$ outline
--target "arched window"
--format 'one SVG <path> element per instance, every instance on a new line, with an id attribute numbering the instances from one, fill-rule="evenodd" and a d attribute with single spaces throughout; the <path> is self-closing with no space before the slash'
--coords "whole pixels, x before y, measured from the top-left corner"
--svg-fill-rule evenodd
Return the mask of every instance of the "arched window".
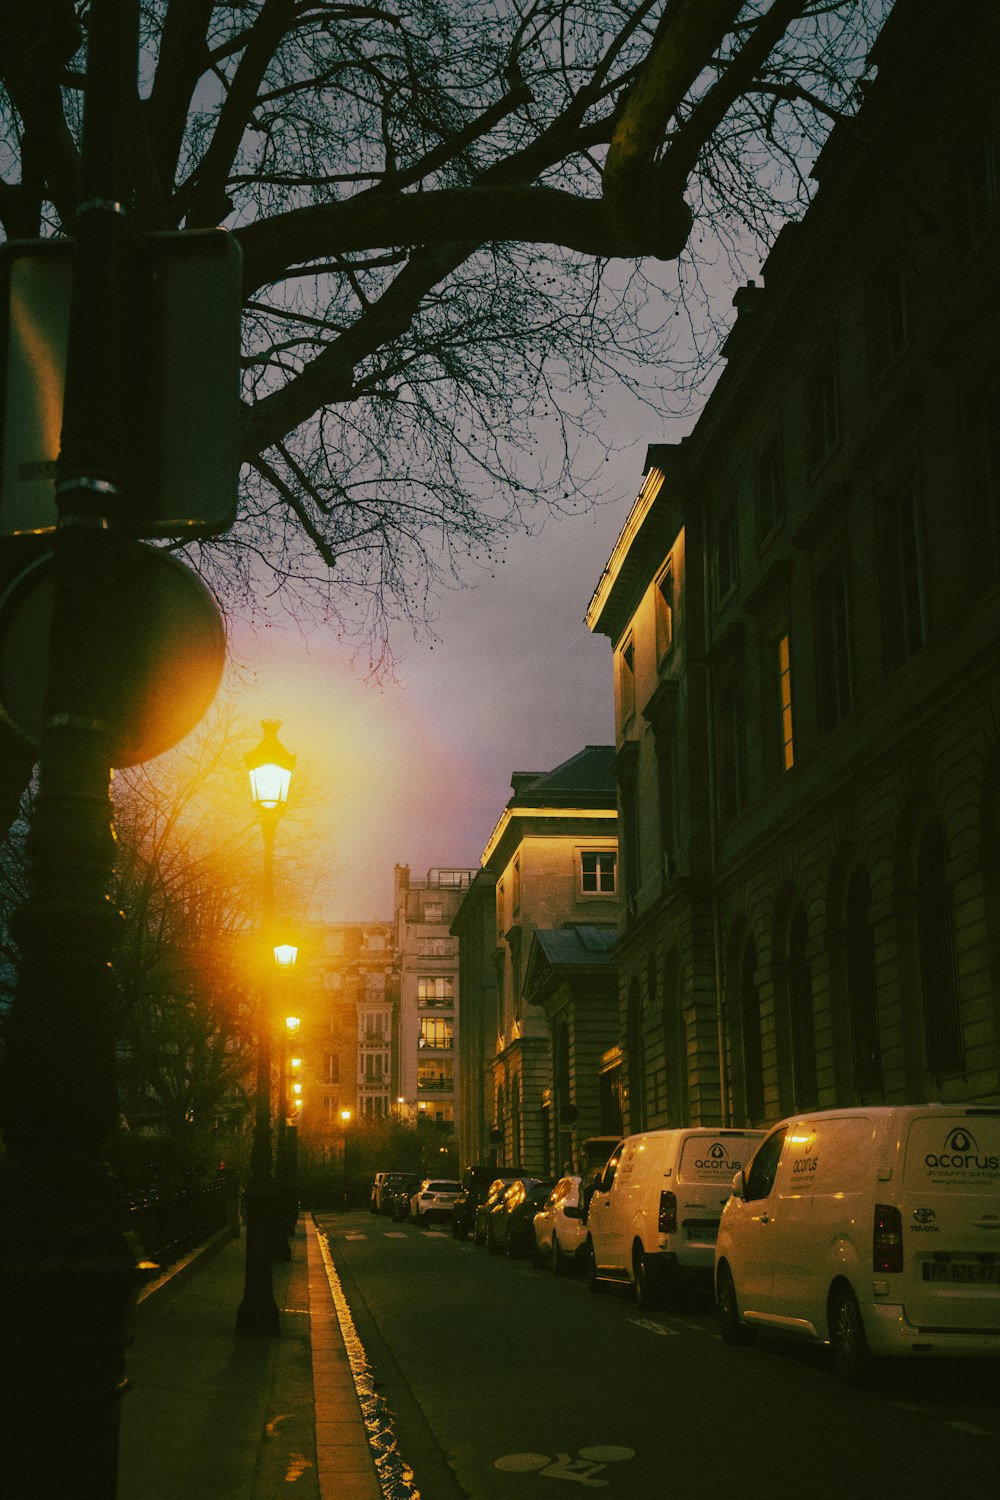
<path id="1" fill-rule="evenodd" d="M 795 909 L 790 926 L 788 948 L 788 994 L 794 1100 L 797 1109 L 814 1104 L 817 1097 L 817 1080 L 812 986 L 810 966 L 807 952 L 808 924 L 804 907 L 800 903 Z"/>
<path id="2" fill-rule="evenodd" d="M 759 998 L 756 981 L 757 959 L 756 948 L 752 939 L 747 939 L 743 949 L 740 974 L 739 1006 L 744 1072 L 745 1107 L 748 1121 L 759 1121 L 764 1115 L 764 1086 L 762 1041 Z"/>
<path id="3" fill-rule="evenodd" d="M 866 870 L 859 868 L 853 874 L 847 891 L 844 938 L 846 955 L 847 987 L 854 1085 L 858 1093 L 881 1088 L 882 1076 L 878 1018 L 875 943 L 870 921 L 871 892 Z"/>
<path id="4" fill-rule="evenodd" d="M 926 830 L 919 849 L 917 861 L 916 911 L 927 1063 L 932 1071 L 960 1069 L 964 1061 L 964 1052 L 958 986 L 954 914 L 951 892 L 946 879 L 946 849 L 943 825 L 936 819 Z"/>

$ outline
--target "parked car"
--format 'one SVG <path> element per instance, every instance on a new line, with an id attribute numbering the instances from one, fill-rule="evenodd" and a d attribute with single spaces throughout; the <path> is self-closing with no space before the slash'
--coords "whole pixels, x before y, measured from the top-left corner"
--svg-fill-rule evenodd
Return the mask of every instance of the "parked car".
<path id="1" fill-rule="evenodd" d="M 684 1128 L 649 1131 L 624 1138 L 610 1159 L 588 1206 L 585 1256 L 589 1289 L 597 1292 L 605 1279 L 630 1283 L 640 1306 L 654 1305 L 665 1291 L 697 1277 L 711 1287 L 716 1234 L 734 1171 L 744 1168 L 765 1132 L 728 1129 Z"/>
<path id="2" fill-rule="evenodd" d="M 391 1214 L 394 1195 L 398 1189 L 414 1179 L 414 1175 L 403 1172 L 380 1172 L 375 1174 L 370 1206 L 370 1212 L 384 1214 Z"/>
<path id="3" fill-rule="evenodd" d="M 933 1105 L 858 1107 L 788 1117 L 767 1136 L 747 1168 L 736 1172 L 720 1226 L 715 1261 L 716 1298 L 721 1334 L 729 1344 L 743 1340 L 758 1326 L 831 1346 L 836 1371 L 850 1384 L 863 1378 L 872 1356 L 1000 1355 L 1000 1107 Z"/>
<path id="4" fill-rule="evenodd" d="M 450 1218 L 454 1202 L 460 1190 L 460 1184 L 457 1180 L 443 1179 L 424 1179 L 410 1199 L 410 1216 L 416 1223 L 429 1222 L 434 1219 L 445 1219 Z"/>
<path id="5" fill-rule="evenodd" d="M 551 1179 L 539 1179 L 525 1177 L 515 1180 L 497 1200 L 487 1218 L 485 1244 L 491 1253 L 505 1252 L 511 1258 L 532 1253 L 534 1249 L 534 1217 L 544 1202 L 553 1185 Z"/>
<path id="6" fill-rule="evenodd" d="M 571 1174 L 561 1178 L 547 1195 L 539 1212 L 535 1214 L 533 1227 L 535 1243 L 536 1263 L 548 1266 L 556 1276 L 571 1271 L 580 1263 L 586 1240 L 586 1230 L 583 1220 L 583 1194 L 584 1178 Z"/>
<path id="7" fill-rule="evenodd" d="M 409 1217 L 411 1197 L 420 1185 L 421 1179 L 417 1173 L 399 1174 L 400 1180 L 387 1188 L 384 1195 L 386 1211 L 394 1222 L 403 1222 Z"/>
<path id="8" fill-rule="evenodd" d="M 493 1179 L 482 1201 L 475 1208 L 473 1226 L 474 1242 L 478 1245 L 486 1245 L 486 1229 L 489 1216 L 513 1181 L 523 1174 L 519 1173 L 512 1177 L 501 1174 Z"/>
<path id="9" fill-rule="evenodd" d="M 452 1233 L 454 1238 L 464 1241 L 474 1231 L 476 1210 L 483 1201 L 492 1183 L 499 1179 L 513 1182 L 519 1174 L 517 1169 L 480 1164 L 466 1168 L 461 1177 L 461 1191 L 453 1206 L 452 1221 Z"/>

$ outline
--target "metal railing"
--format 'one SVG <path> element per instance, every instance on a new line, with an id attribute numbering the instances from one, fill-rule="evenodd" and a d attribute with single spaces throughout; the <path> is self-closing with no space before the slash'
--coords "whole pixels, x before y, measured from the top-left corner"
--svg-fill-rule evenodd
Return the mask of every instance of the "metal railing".
<path id="1" fill-rule="evenodd" d="M 229 1227 L 239 1232 L 239 1183 L 234 1173 L 221 1173 L 218 1181 L 178 1191 L 135 1198 L 130 1202 L 128 1229 L 136 1238 L 146 1257 L 160 1266 L 171 1264 L 202 1244 L 219 1231 Z"/>

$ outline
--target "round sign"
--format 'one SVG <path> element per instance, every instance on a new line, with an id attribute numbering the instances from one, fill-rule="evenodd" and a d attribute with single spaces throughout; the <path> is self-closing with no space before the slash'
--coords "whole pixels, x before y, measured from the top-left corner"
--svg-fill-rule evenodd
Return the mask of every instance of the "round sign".
<path id="1" fill-rule="evenodd" d="M 111 765 L 122 769 L 150 759 L 173 747 L 195 727 L 215 697 L 225 663 L 225 632 L 219 608 L 211 592 L 191 569 L 167 552 L 136 542 L 129 542 L 127 596 L 121 605 L 120 659 L 115 665 L 116 701 Z M 53 559 L 51 553 L 23 570 L 0 600 L 0 708 L 15 730 L 35 748 L 41 741 L 48 663 L 48 644 L 53 608 Z M 81 651 L 86 652 L 87 622 L 80 620 Z"/>

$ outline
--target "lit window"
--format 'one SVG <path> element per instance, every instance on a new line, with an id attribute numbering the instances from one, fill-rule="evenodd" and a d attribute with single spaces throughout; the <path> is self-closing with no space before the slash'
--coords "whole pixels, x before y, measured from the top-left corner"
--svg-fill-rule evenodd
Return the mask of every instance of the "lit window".
<path id="1" fill-rule="evenodd" d="M 583 851 L 580 856 L 581 864 L 581 890 L 586 894 L 614 894 L 616 890 L 617 856 L 615 851 L 606 850 L 602 851 Z"/>
<path id="2" fill-rule="evenodd" d="M 419 976 L 418 981 L 418 1005 L 424 1007 L 450 1007 L 453 1003 L 453 980 L 451 976 Z"/>
<path id="3" fill-rule="evenodd" d="M 420 1022 L 420 1032 L 418 1042 L 419 1048 L 451 1049 L 453 1045 L 453 1023 L 451 1019 L 421 1017 Z"/>
<path id="4" fill-rule="evenodd" d="M 622 725 L 628 723 L 634 715 L 635 706 L 634 659 L 634 644 L 631 635 L 622 647 L 619 660 L 620 702 L 620 712 Z"/>
<path id="5" fill-rule="evenodd" d="M 655 588 L 655 618 L 657 661 L 661 662 L 670 651 L 673 640 L 674 586 L 672 565 L 668 563 L 657 578 Z"/>
<path id="6" fill-rule="evenodd" d="M 790 769 L 794 763 L 791 681 L 789 639 L 787 633 L 781 636 L 777 643 L 777 660 L 781 721 L 782 764 L 785 770 Z"/>

